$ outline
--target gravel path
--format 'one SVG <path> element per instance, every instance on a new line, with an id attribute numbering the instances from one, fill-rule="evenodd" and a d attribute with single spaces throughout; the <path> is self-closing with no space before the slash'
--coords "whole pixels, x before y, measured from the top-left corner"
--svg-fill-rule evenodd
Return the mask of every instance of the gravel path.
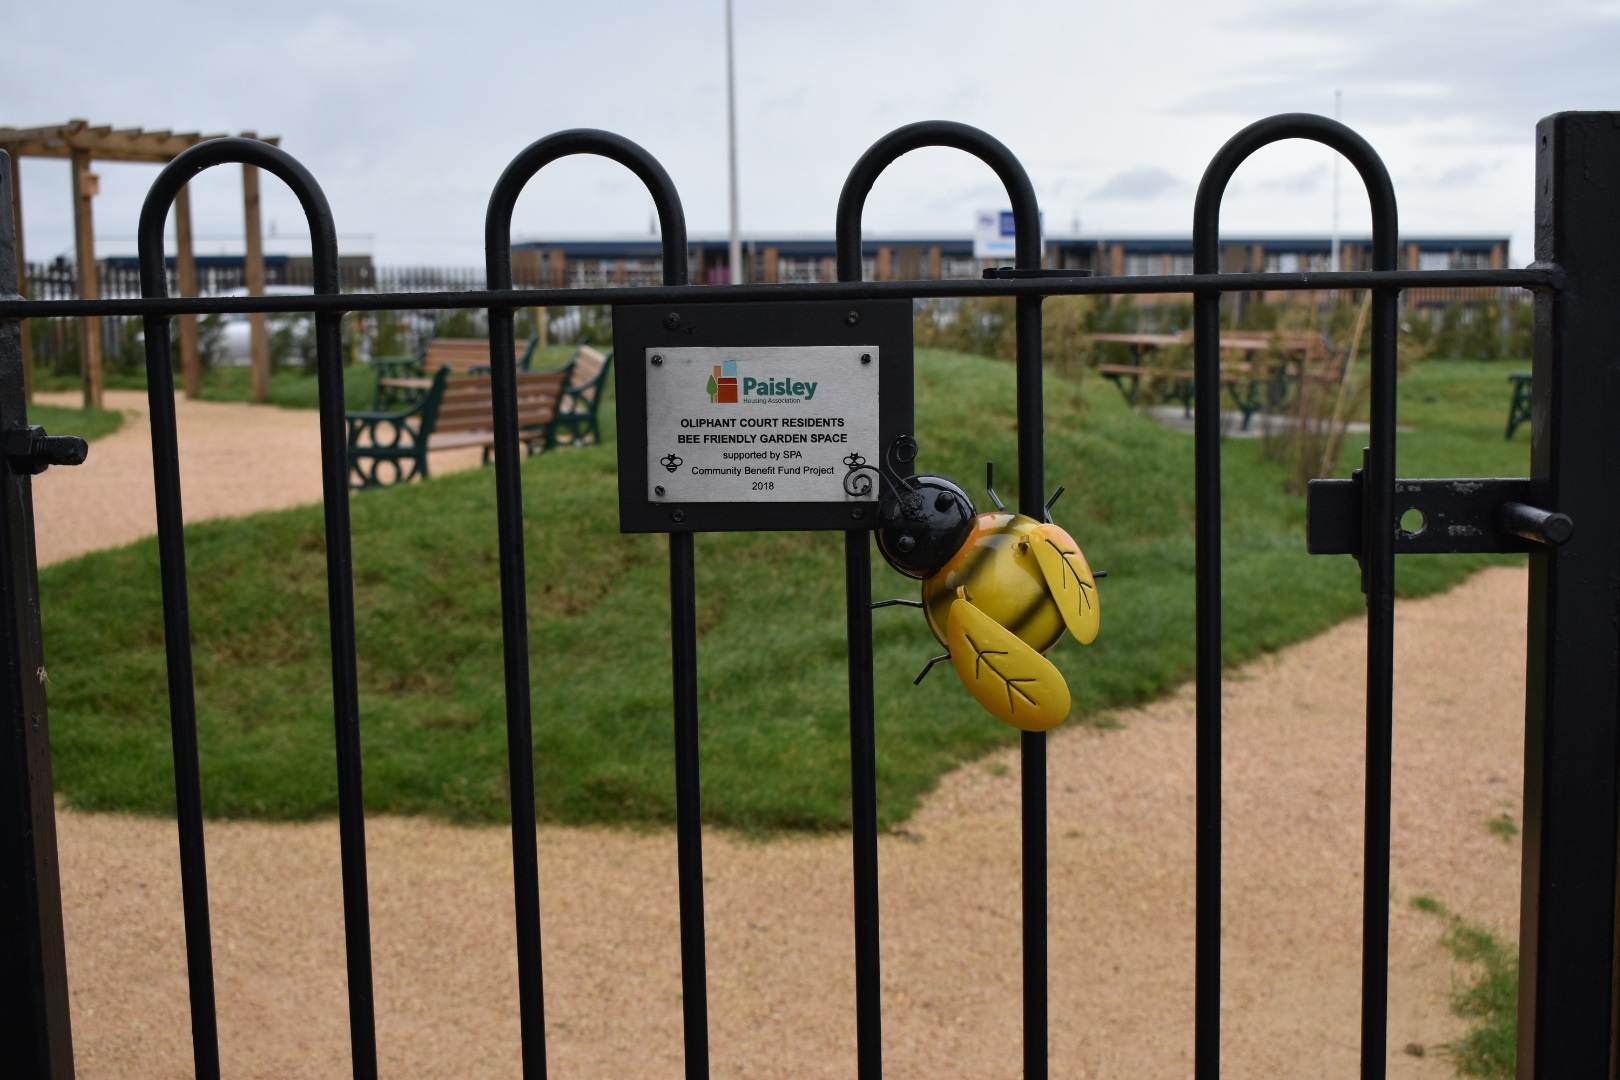
<path id="1" fill-rule="evenodd" d="M 238 404 L 191 401 L 179 396 L 176 407 L 181 466 L 182 506 L 187 522 L 283 508 L 321 500 L 318 420 L 315 411 Z M 92 550 L 124 544 L 156 532 L 150 425 L 145 391 L 107 391 L 105 407 L 126 413 L 125 423 L 117 432 L 92 444 L 88 460 L 80 467 L 54 469 L 34 482 L 38 561 L 42 566 Z M 481 461 L 479 449 L 434 453 L 431 464 L 436 473 L 475 466 Z M 77 392 L 36 395 L 39 402 L 76 407 L 81 403 Z"/>
<path id="2" fill-rule="evenodd" d="M 1358 1027 L 1364 624 L 1355 620 L 1231 675 L 1226 688 L 1225 1076 L 1354 1076 Z M 1191 1075 L 1193 698 L 1189 690 L 1119 717 L 1125 731 L 1064 730 L 1051 745 L 1052 1051 L 1055 1077 L 1147 1078 Z M 1519 849 L 1485 828 L 1501 812 L 1520 820 L 1525 572 L 1489 570 L 1444 597 L 1400 604 L 1391 947 L 1391 1076 L 1451 1076 L 1439 1045 L 1462 1031 L 1446 1000 L 1461 972 L 1437 942 L 1443 926 L 1408 906 L 1422 892 L 1511 938 L 1517 931 Z M 1017 767 L 1011 750 L 950 774 L 907 828 L 882 840 L 884 1037 L 890 1077 L 1015 1077 L 1019 1059 Z M 379 1051 L 388 1076 L 516 1076 L 517 1032 L 509 832 L 382 817 L 368 822 Z M 705 838 L 713 1074 L 727 1078 L 853 1076 L 850 858 L 847 837 L 753 843 L 710 832 Z M 682 1057 L 673 835 L 546 828 L 540 834 L 550 1064 L 556 1077 L 677 1077 Z M 207 833 L 224 1072 L 231 1077 L 346 1076 L 348 1045 L 336 826 L 213 822 Z M 167 1077 L 189 1073 L 190 1052 L 173 822 L 62 812 L 59 821 L 75 1043 L 83 1077 Z M 308 414 L 288 414 L 288 429 L 313 430 Z"/>

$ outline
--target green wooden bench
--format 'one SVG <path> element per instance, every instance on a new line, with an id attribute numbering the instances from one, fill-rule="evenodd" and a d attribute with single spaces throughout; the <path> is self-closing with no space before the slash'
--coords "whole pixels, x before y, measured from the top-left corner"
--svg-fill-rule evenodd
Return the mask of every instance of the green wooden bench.
<path id="1" fill-rule="evenodd" d="M 453 378 L 487 371 L 490 365 L 488 339 L 433 338 L 417 356 L 374 357 L 370 363 L 376 375 L 372 409 L 379 411 L 398 409 L 418 402 L 430 390 L 432 377 L 441 369 L 447 369 Z M 519 372 L 528 372 L 539 340 L 531 339 L 518 362 Z"/>
<path id="2" fill-rule="evenodd" d="M 587 345 L 579 348 L 569 363 L 570 379 L 563 396 L 556 424 L 556 444 L 561 445 L 579 446 L 594 445 L 600 441 L 598 414 L 612 362 L 612 352 L 605 354 Z"/>
<path id="3" fill-rule="evenodd" d="M 1531 421 L 1532 387 L 1532 375 L 1528 373 L 1513 373 L 1508 376 L 1512 389 L 1505 438 L 1511 441 L 1519 425 Z"/>
<path id="4" fill-rule="evenodd" d="M 350 486 L 359 489 L 383 487 L 429 477 L 429 453 L 433 451 L 480 446 L 486 464 L 492 459 L 494 441 L 492 380 L 486 373 L 452 379 L 450 367 L 440 367 L 422 398 L 401 408 L 351 412 L 347 414 Z M 554 446 L 559 405 L 572 373 L 569 367 L 549 372 L 525 372 L 517 374 L 517 403 L 519 439 L 532 455 Z"/>

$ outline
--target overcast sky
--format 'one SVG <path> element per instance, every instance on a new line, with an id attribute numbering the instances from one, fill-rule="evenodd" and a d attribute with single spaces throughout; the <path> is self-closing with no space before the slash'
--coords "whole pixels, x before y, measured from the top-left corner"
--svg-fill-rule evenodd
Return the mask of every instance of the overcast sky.
<path id="1" fill-rule="evenodd" d="M 1396 182 L 1403 233 L 1510 233 L 1515 264 L 1530 260 L 1534 126 L 1539 116 L 1565 109 L 1620 109 L 1620 0 L 1332 3 L 1225 0 L 1193 3 L 822 0 L 794 4 L 736 0 L 741 217 L 745 231 L 831 232 L 838 189 L 858 154 L 889 129 L 918 119 L 953 119 L 981 126 L 1008 144 L 1032 174 L 1050 231 L 1188 233 L 1193 192 L 1206 161 L 1226 138 L 1249 121 L 1279 111 L 1331 112 L 1335 88 L 1343 91 L 1343 117 L 1381 152 Z M 723 2 L 679 3 L 285 2 L 253 4 L 159 0 L 100 6 L 8 0 L 9 55 L 0 75 L 1 124 L 35 126 L 79 117 L 119 126 L 275 134 L 323 183 L 346 247 L 371 251 L 381 263 L 480 264 L 487 194 L 506 162 L 531 140 L 564 127 L 605 127 L 639 142 L 661 160 L 679 187 L 692 233 L 726 229 Z M 649 231 L 650 203 L 631 175 L 609 162 L 574 158 L 547 168 L 520 200 L 514 231 L 522 238 Z M 928 150 L 906 157 L 882 178 L 867 206 L 866 229 L 967 233 L 975 210 L 1004 202 L 989 170 L 956 151 Z M 1297 143 L 1265 150 L 1240 171 L 1223 207 L 1228 232 L 1328 232 L 1331 218 L 1331 154 Z M 71 203 L 65 162 L 29 160 L 22 171 L 28 256 L 38 261 L 71 249 Z M 103 251 L 128 248 L 153 166 L 98 163 L 103 188 L 94 208 Z M 240 249 L 240 175 L 218 168 L 193 182 L 198 250 Z M 265 185 L 267 231 L 303 236 L 297 205 L 272 178 Z M 1343 169 L 1342 225 L 1348 234 L 1368 227 L 1354 171 Z"/>

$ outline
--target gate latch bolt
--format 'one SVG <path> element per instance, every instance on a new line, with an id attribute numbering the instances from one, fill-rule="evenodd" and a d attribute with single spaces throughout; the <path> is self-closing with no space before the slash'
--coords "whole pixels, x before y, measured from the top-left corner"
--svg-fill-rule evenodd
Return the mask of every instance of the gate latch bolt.
<path id="1" fill-rule="evenodd" d="M 1504 531 L 1534 542 L 1551 546 L 1561 545 L 1571 537 L 1574 527 L 1571 518 L 1566 514 L 1548 511 L 1519 502 L 1509 501 L 1503 503 L 1498 512 L 1498 521 Z"/>
<path id="2" fill-rule="evenodd" d="M 51 436 L 41 426 L 14 427 L 5 433 L 5 456 L 13 471 L 35 476 L 52 465 L 74 466 L 84 463 L 88 454 L 88 444 L 83 438 L 76 436 Z"/>

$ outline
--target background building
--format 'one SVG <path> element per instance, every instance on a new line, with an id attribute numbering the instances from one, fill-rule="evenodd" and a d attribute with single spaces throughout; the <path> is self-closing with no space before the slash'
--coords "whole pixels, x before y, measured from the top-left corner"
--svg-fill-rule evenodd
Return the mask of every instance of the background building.
<path id="1" fill-rule="evenodd" d="M 519 283 L 558 288 L 661 283 L 661 249 L 657 237 L 635 236 L 521 242 L 514 245 L 514 273 Z M 1190 236 L 1104 235 L 1052 235 L 1045 240 L 1044 266 L 1106 275 L 1191 274 L 1192 248 Z M 986 267 L 1007 264 L 1007 259 L 976 259 L 970 236 L 929 234 L 876 236 L 863 242 L 863 278 L 870 280 L 978 278 Z M 745 238 L 746 280 L 757 283 L 835 281 L 835 244 L 832 236 L 811 234 L 763 234 Z M 1325 235 L 1230 236 L 1221 243 L 1223 272 L 1320 272 L 1330 268 L 1331 240 Z M 1399 268 L 1427 270 L 1501 268 L 1507 266 L 1508 236 L 1499 234 L 1416 236 L 1402 238 Z M 725 235 L 697 235 L 689 238 L 689 273 L 693 283 L 726 284 L 732 280 Z M 1341 270 L 1369 269 L 1370 238 L 1361 234 L 1341 239 Z"/>

